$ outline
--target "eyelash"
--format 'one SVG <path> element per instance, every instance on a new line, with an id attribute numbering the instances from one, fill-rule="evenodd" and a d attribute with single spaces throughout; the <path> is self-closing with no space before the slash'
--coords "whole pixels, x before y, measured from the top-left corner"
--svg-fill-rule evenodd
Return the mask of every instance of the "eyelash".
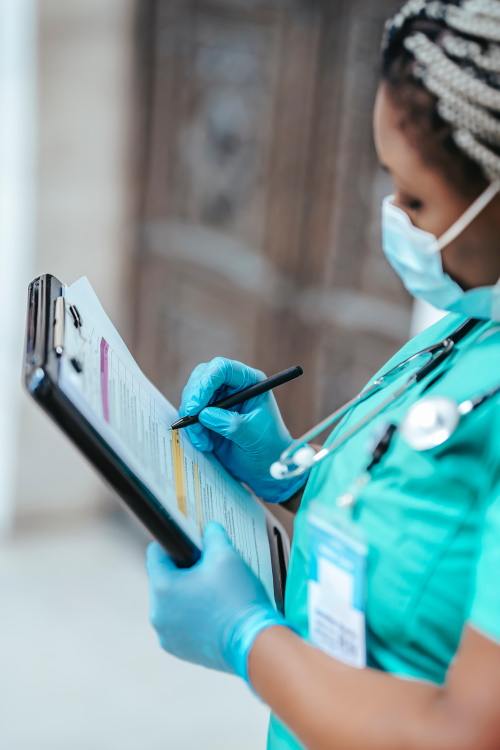
<path id="1" fill-rule="evenodd" d="M 415 200 L 408 201 L 408 205 L 409 209 L 413 211 L 417 211 L 421 209 L 422 207 L 422 202 L 419 200 L 415 199 Z"/>
<path id="2" fill-rule="evenodd" d="M 402 201 L 410 211 L 416 212 L 420 210 L 422 207 L 422 201 L 421 201 L 417 199 L 406 199 Z"/>
<path id="3" fill-rule="evenodd" d="M 407 194 L 400 190 L 395 189 L 395 193 L 396 197 L 401 206 L 406 208 L 406 210 L 413 212 L 419 212 L 423 207 L 423 203 L 420 199 L 412 198 Z"/>

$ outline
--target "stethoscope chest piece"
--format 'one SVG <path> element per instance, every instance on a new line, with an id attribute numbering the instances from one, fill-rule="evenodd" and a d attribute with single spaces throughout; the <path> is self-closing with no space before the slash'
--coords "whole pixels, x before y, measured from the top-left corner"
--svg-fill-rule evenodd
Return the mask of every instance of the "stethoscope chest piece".
<path id="1" fill-rule="evenodd" d="M 461 414 L 458 403 L 450 398 L 443 396 L 432 396 L 420 400 L 411 407 L 399 427 L 399 433 L 408 445 L 415 450 L 424 451 L 439 446 L 449 439 L 456 429 L 460 420 Z"/>

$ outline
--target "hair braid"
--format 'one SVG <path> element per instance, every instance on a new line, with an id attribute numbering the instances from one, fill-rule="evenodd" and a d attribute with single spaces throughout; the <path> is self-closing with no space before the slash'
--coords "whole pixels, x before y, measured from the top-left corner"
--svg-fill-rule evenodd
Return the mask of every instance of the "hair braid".
<path id="1" fill-rule="evenodd" d="M 500 8 L 499 3 L 494 0 L 465 0 L 464 4 L 469 12 L 484 15 L 488 18 L 495 18 L 500 20 Z"/>
<path id="2" fill-rule="evenodd" d="M 435 130 L 444 125 L 449 126 L 451 139 L 460 154 L 479 168 L 484 177 L 491 181 L 500 180 L 500 0 L 409 0 L 386 26 L 382 51 L 384 76 L 394 90 L 409 85 L 421 87 L 433 97 L 430 106 L 433 110 L 428 119 Z"/>
<path id="3" fill-rule="evenodd" d="M 500 92 L 482 81 L 472 72 L 465 70 L 448 58 L 444 51 L 430 40 L 423 33 L 419 32 L 407 38 L 404 43 L 406 49 L 412 53 L 420 65 L 416 67 L 415 74 L 422 79 L 425 85 L 427 77 L 432 76 L 439 80 L 456 92 L 461 92 L 464 100 L 468 100 L 474 104 L 500 112 Z"/>
<path id="4" fill-rule="evenodd" d="M 468 10 L 466 5 L 463 7 L 450 7 L 445 10 L 443 19 L 449 27 L 459 32 L 478 37 L 484 40 L 496 42 L 500 42 L 500 19 L 481 13 Z"/>
<path id="5" fill-rule="evenodd" d="M 500 46 L 494 47 L 486 53 L 483 53 L 480 45 L 475 42 L 466 40 L 460 37 L 445 35 L 442 41 L 443 49 L 447 52 L 450 57 L 465 61 L 470 61 L 478 68 L 484 72 L 492 72 L 500 75 Z"/>

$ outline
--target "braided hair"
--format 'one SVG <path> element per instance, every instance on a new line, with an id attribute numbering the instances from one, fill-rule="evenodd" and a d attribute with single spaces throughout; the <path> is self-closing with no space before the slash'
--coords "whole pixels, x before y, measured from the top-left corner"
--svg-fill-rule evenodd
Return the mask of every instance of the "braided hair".
<path id="1" fill-rule="evenodd" d="M 500 180 L 500 0 L 409 0 L 386 25 L 382 46 L 382 77 L 394 102 L 404 113 L 401 123 L 418 148 L 425 162 L 442 170 L 461 192 L 468 195 L 482 189 L 490 182 Z"/>

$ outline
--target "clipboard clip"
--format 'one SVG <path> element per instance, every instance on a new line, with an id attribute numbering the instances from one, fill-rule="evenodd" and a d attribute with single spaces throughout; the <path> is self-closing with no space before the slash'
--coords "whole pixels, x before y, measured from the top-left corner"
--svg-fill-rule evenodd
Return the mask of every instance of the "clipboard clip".
<path id="1" fill-rule="evenodd" d="M 54 335 L 53 337 L 55 354 L 59 357 L 64 353 L 64 343 L 66 303 L 64 296 L 62 295 L 55 299 L 54 324 Z M 77 308 L 74 304 L 70 303 L 68 309 L 73 319 L 74 325 L 81 337 L 83 338 L 81 330 L 82 324 L 82 318 Z M 82 372 L 83 368 L 79 357 L 73 356 L 69 358 L 72 365 L 78 374 Z"/>
<path id="2" fill-rule="evenodd" d="M 65 312 L 65 299 L 63 294 L 55 299 L 54 319 L 53 342 L 53 346 L 57 356 L 60 357 L 64 351 Z"/>

